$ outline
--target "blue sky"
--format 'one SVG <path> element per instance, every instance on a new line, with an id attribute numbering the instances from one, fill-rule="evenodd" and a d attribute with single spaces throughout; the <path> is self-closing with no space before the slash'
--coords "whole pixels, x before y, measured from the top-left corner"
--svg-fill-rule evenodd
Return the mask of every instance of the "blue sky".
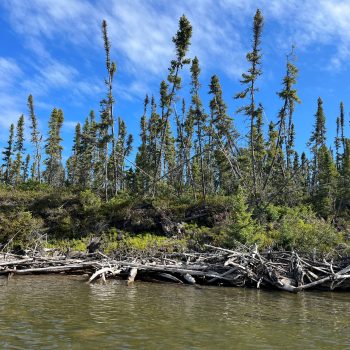
<path id="1" fill-rule="evenodd" d="M 201 80 L 203 101 L 208 102 L 208 86 L 211 75 L 216 74 L 220 77 L 226 102 L 239 130 L 244 130 L 244 117 L 235 115 L 235 111 L 242 102 L 233 100 L 233 95 L 241 89 L 239 82 L 240 75 L 247 67 L 244 55 L 250 50 L 252 19 L 257 7 L 261 9 L 265 18 L 263 37 L 263 76 L 259 82 L 260 91 L 258 97 L 265 108 L 265 122 L 275 119 L 281 104 L 276 94 L 280 89 L 285 69 L 285 58 L 292 45 L 296 45 L 297 65 L 300 71 L 297 87 L 302 104 L 297 107 L 295 114 L 298 150 L 303 149 L 308 139 L 314 120 L 317 97 L 323 97 L 327 120 L 329 140 L 333 140 L 340 101 L 344 101 L 345 106 L 347 129 L 349 124 L 350 96 L 350 1 L 316 0 L 172 0 L 0 0 L 0 146 L 4 147 L 7 137 L 7 130 L 11 122 L 16 122 L 20 114 L 27 114 L 27 95 L 33 94 L 41 129 L 46 134 L 48 118 L 53 107 L 61 107 L 65 115 L 63 135 L 68 156 L 75 124 L 83 121 L 91 109 L 99 111 L 99 102 L 104 96 L 104 53 L 100 27 L 102 19 L 107 19 L 112 47 L 112 59 L 117 62 L 118 69 L 115 81 L 116 115 L 126 120 L 129 133 L 139 134 L 139 120 L 143 110 L 142 102 L 146 93 L 158 95 L 160 81 L 167 77 L 167 68 L 174 53 L 171 39 L 177 29 L 179 17 L 184 14 L 189 18 L 193 26 L 193 35 L 190 56 L 198 55 L 202 70 Z M 188 72 L 184 72 L 184 82 L 188 81 Z"/>

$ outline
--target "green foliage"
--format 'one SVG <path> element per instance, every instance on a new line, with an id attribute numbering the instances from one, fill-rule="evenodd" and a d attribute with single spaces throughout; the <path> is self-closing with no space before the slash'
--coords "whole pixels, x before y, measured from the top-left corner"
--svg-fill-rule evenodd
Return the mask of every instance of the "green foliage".
<path id="1" fill-rule="evenodd" d="M 238 242 L 245 244 L 252 244 L 260 233 L 261 229 L 257 222 L 253 218 L 247 204 L 247 198 L 243 191 L 240 188 L 238 192 L 235 196 L 230 196 L 231 213 L 228 221 L 219 226 L 215 243 L 226 246 L 231 248 L 236 246 Z"/>
<path id="2" fill-rule="evenodd" d="M 214 74 L 204 92 L 210 95 L 209 106 L 204 106 L 201 99 L 200 67 L 198 58 L 188 58 L 193 26 L 185 16 L 180 17 L 178 30 L 173 38 L 175 52 L 169 66 L 168 75 L 160 84 L 159 96 L 145 97 L 141 122 L 141 141 L 135 163 L 128 158 L 132 150 L 133 136 L 127 134 L 127 125 L 122 117 L 115 118 L 113 87 L 117 66 L 110 58 L 111 44 L 108 37 L 106 20 L 102 21 L 102 33 L 104 44 L 107 74 L 105 81 L 106 93 L 100 104 L 99 121 L 92 110 L 83 124 L 77 123 L 72 152 L 64 168 L 62 161 L 63 150 L 61 133 L 64 120 L 62 110 L 54 108 L 49 119 L 47 140 L 43 140 L 35 113 L 32 94 L 28 98 L 31 156 L 25 153 L 24 115 L 20 116 L 16 127 L 11 125 L 7 144 L 4 148 L 0 176 L 0 239 L 26 244 L 42 229 L 58 244 L 70 249 L 86 249 L 88 235 L 103 236 L 108 232 L 107 250 L 154 251 L 158 249 L 178 249 L 184 242 L 160 236 L 173 234 L 182 238 L 189 247 L 197 249 L 207 242 L 232 247 L 239 243 L 286 249 L 319 250 L 323 252 L 334 248 L 342 239 L 342 234 L 335 231 L 334 226 L 346 233 L 350 220 L 350 141 L 344 136 L 345 115 L 343 102 L 336 123 L 335 158 L 326 143 L 326 122 L 322 99 L 318 97 L 314 128 L 308 143 L 311 151 L 311 160 L 302 152 L 300 158 L 295 150 L 295 129 L 293 115 L 296 104 L 300 102 L 295 86 L 299 69 L 294 64 L 294 52 L 287 56 L 286 71 L 282 81 L 282 89 L 277 93 L 282 105 L 266 131 L 264 109 L 258 98 L 258 80 L 262 74 L 262 58 L 261 41 L 264 18 L 259 8 L 254 17 L 250 52 L 246 56 L 249 67 L 242 75 L 242 90 L 235 97 L 246 101 L 238 110 L 248 117 L 248 130 L 239 137 L 224 99 L 219 77 Z M 190 62 L 191 83 L 181 91 L 183 70 Z M 45 146 L 46 160 L 41 160 L 42 142 Z M 120 237 L 119 228 L 132 233 Z M 140 232 L 149 232 L 138 236 L 131 235 Z"/>
<path id="3" fill-rule="evenodd" d="M 41 231 L 43 226 L 42 219 L 34 218 L 30 212 L 26 211 L 19 211 L 8 214 L 0 213 L 0 240 L 3 244 L 20 245 L 25 247 L 31 243 Z"/>
<path id="4" fill-rule="evenodd" d="M 79 193 L 79 198 L 85 212 L 98 211 L 100 208 L 102 203 L 101 198 L 94 193 L 89 189 L 86 190 Z"/>
<path id="5" fill-rule="evenodd" d="M 299 251 L 311 252 L 314 248 L 320 252 L 327 252 L 338 247 L 336 246 L 342 242 L 342 237 L 329 222 L 322 219 L 317 218 L 315 214 L 307 207 L 299 207 L 301 208 L 288 209 L 284 208 L 285 214 L 280 219 L 269 234 L 273 239 L 273 245 L 280 248 L 289 249 L 296 249 Z"/>
<path id="6" fill-rule="evenodd" d="M 85 238 L 73 239 L 68 240 L 66 239 L 52 239 L 47 242 L 44 243 L 43 247 L 48 248 L 58 249 L 62 251 L 62 252 L 77 251 L 84 252 L 84 254 L 87 250 L 87 246 L 89 242 L 89 237 L 83 237 Z"/>
<path id="7" fill-rule="evenodd" d="M 107 236 L 107 243 L 104 250 L 106 254 L 110 254 L 116 251 L 132 254 L 133 253 L 140 253 L 153 255 L 160 251 L 167 252 L 169 253 L 175 251 L 184 250 L 186 246 L 185 240 L 174 239 L 170 239 L 165 237 L 153 235 L 149 233 L 139 234 L 141 235 L 132 236 L 125 234 L 122 239 L 118 240 L 117 238 L 118 236 L 117 231 L 112 229 Z"/>

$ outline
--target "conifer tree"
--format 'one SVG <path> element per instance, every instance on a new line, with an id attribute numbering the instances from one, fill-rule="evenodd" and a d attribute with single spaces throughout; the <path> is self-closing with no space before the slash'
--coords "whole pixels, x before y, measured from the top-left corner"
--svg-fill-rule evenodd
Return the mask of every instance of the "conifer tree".
<path id="1" fill-rule="evenodd" d="M 34 148 L 33 155 L 32 173 L 31 175 L 33 180 L 36 181 L 41 182 L 41 148 L 42 136 L 38 128 L 38 124 L 36 116 L 34 110 L 34 104 L 32 95 L 29 95 L 28 100 L 28 105 L 30 121 L 31 137 L 31 142 Z"/>
<path id="2" fill-rule="evenodd" d="M 184 177 L 184 184 L 187 189 L 191 188 L 193 193 L 193 197 L 196 198 L 196 188 L 194 170 L 194 163 L 191 159 L 191 154 L 193 147 L 193 139 L 195 120 L 195 116 L 191 108 L 186 112 L 186 106 L 183 100 L 182 109 L 182 114 L 185 120 L 181 126 L 181 144 L 182 154 L 180 158 L 180 164 L 183 164 L 182 170 Z"/>
<path id="3" fill-rule="evenodd" d="M 28 180 L 29 176 L 29 168 L 30 160 L 30 156 L 28 153 L 27 156 L 26 156 L 23 168 L 23 181 L 24 183 Z"/>
<path id="4" fill-rule="evenodd" d="M 338 170 L 340 169 L 341 165 L 340 145 L 341 140 L 340 137 L 340 119 L 341 118 L 337 117 L 336 122 L 336 136 L 334 141 L 336 156 L 336 165 Z"/>
<path id="5" fill-rule="evenodd" d="M 12 179 L 12 158 L 13 154 L 14 138 L 14 124 L 11 124 L 10 127 L 9 131 L 9 135 L 8 144 L 4 151 L 2 152 L 4 156 L 3 160 L 4 162 L 3 166 L 4 168 L 4 181 L 6 184 L 10 184 Z"/>
<path id="6" fill-rule="evenodd" d="M 333 159 L 332 155 L 330 151 L 327 146 L 323 144 L 318 151 L 318 163 L 317 186 L 315 190 L 312 198 L 312 202 L 318 214 L 326 219 L 330 217 L 335 211 L 336 198 L 337 180 L 338 174 Z"/>
<path id="7" fill-rule="evenodd" d="M 242 92 L 236 94 L 235 98 L 245 99 L 248 95 L 249 99 L 248 104 L 238 109 L 238 112 L 242 112 L 249 118 L 250 128 L 248 135 L 249 142 L 250 158 L 251 173 L 253 181 L 253 193 L 256 202 L 258 199 L 258 187 L 257 180 L 256 159 L 255 150 L 254 129 L 257 113 L 256 93 L 258 89 L 256 85 L 258 78 L 262 75 L 261 64 L 262 55 L 261 52 L 261 38 L 264 20 L 261 12 L 258 8 L 254 17 L 253 26 L 253 34 L 252 51 L 247 54 L 246 58 L 250 66 L 247 72 L 242 74 L 241 84 L 246 86 Z"/>
<path id="8" fill-rule="evenodd" d="M 144 101 L 144 106 L 143 114 L 141 118 L 140 124 L 141 134 L 140 132 L 141 143 L 139 147 L 136 155 L 136 159 L 135 164 L 136 162 L 135 177 L 135 183 L 136 189 L 142 193 L 148 188 L 149 184 L 150 177 L 149 173 L 151 169 L 148 151 L 148 144 L 147 144 L 149 136 L 148 134 L 148 130 L 147 109 L 150 102 L 148 95 L 146 95 Z"/>
<path id="9" fill-rule="evenodd" d="M 278 95 L 284 103 L 278 114 L 278 132 L 276 144 L 276 150 L 270 164 L 268 164 L 267 173 L 263 187 L 263 191 L 265 190 L 274 173 L 276 177 L 280 176 L 274 172 L 281 170 L 285 175 L 284 162 L 286 159 L 286 167 L 289 172 L 291 172 L 291 158 L 293 151 L 295 134 L 294 129 L 293 115 L 295 108 L 295 104 L 301 102 L 294 87 L 298 72 L 297 67 L 293 64 L 294 56 L 293 47 L 292 52 L 287 57 L 286 70 L 286 74 L 283 80 L 283 89 L 278 94 Z M 281 181 L 285 181 L 282 178 Z"/>
<path id="10" fill-rule="evenodd" d="M 81 127 L 80 123 L 77 123 L 74 136 L 72 149 L 73 153 L 71 157 L 67 160 L 67 179 L 70 184 L 75 186 L 80 184 L 80 178 L 81 180 L 80 172 L 82 168 L 80 167 L 83 165 L 81 155 L 82 151 L 81 146 L 81 137 L 82 139 L 81 131 Z"/>
<path id="11" fill-rule="evenodd" d="M 117 157 L 116 162 L 117 160 L 117 191 L 120 189 L 124 189 L 125 174 L 124 167 L 126 158 L 130 153 L 132 149 L 132 144 L 133 140 L 132 135 L 127 136 L 127 132 L 125 123 L 119 116 L 118 121 L 118 134 L 115 153 Z"/>
<path id="12" fill-rule="evenodd" d="M 16 154 L 16 158 L 13 164 L 13 178 L 14 184 L 18 185 L 22 181 L 23 177 L 21 174 L 21 170 L 23 169 L 23 154 L 25 150 L 24 145 L 24 117 L 25 116 L 21 115 L 18 121 L 16 131 L 16 140 L 14 144 L 14 152 L 18 152 Z"/>
<path id="13" fill-rule="evenodd" d="M 111 159 L 113 167 L 112 177 L 113 181 L 113 192 L 115 196 L 118 190 L 117 177 L 118 177 L 117 172 L 118 172 L 117 165 L 116 147 L 115 132 L 115 120 L 114 115 L 113 108 L 115 101 L 113 95 L 113 82 L 114 76 L 116 72 L 116 62 L 111 62 L 110 55 L 110 51 L 111 45 L 108 37 L 107 28 L 107 24 L 106 20 L 103 20 L 102 25 L 102 31 L 105 51 L 106 57 L 106 66 L 108 77 L 105 81 L 107 88 L 107 98 L 102 102 L 105 120 L 108 135 L 108 131 L 109 125 L 111 129 L 111 133 L 110 137 L 112 144 Z M 106 176 L 105 181 L 108 182 L 107 172 L 108 154 L 108 140 L 106 140 L 107 146 L 106 157 L 105 162 L 106 162 L 105 166 Z M 106 191 L 108 185 L 106 182 Z M 107 200 L 107 193 L 106 198 Z"/>
<path id="14" fill-rule="evenodd" d="M 162 162 L 169 119 L 172 112 L 172 104 L 174 103 L 176 94 L 181 87 L 181 83 L 180 70 L 186 65 L 190 63 L 190 60 L 186 56 L 190 45 L 190 41 L 192 34 L 192 27 L 188 19 L 183 14 L 179 21 L 179 28 L 176 34 L 173 38 L 173 43 L 175 44 L 176 58 L 171 61 L 169 71 L 168 80 L 171 85 L 170 92 L 165 95 L 161 87 L 161 104 L 164 105 L 160 126 L 160 145 L 159 154 L 156 161 L 156 174 L 153 187 L 153 195 L 155 195 L 156 187 L 158 179 L 158 176 L 161 176 L 162 166 Z"/>
<path id="15" fill-rule="evenodd" d="M 309 140 L 308 145 L 310 148 L 313 155 L 312 165 L 311 186 L 312 191 L 315 190 L 318 180 L 318 175 L 319 151 L 322 146 L 325 146 L 326 138 L 325 115 L 323 109 L 323 101 L 319 96 L 317 103 L 317 111 L 315 115 L 316 119 L 313 131 Z"/>
<path id="16" fill-rule="evenodd" d="M 93 110 L 91 110 L 87 121 L 84 125 L 83 131 L 82 140 L 84 144 L 83 151 L 83 170 L 81 174 L 82 179 L 81 180 L 85 185 L 85 187 L 92 188 L 96 188 L 96 180 L 98 177 L 99 168 L 98 170 L 99 163 L 98 142 L 97 138 L 98 126 L 95 118 L 95 114 Z"/>
<path id="17" fill-rule="evenodd" d="M 302 152 L 301 159 L 300 169 L 301 177 L 301 184 L 303 191 L 305 197 L 309 195 L 310 175 L 309 167 L 309 163 L 307 158 L 305 152 Z"/>
<path id="18" fill-rule="evenodd" d="M 62 165 L 62 147 L 61 143 L 62 139 L 60 134 L 64 119 L 62 110 L 54 108 L 51 114 L 50 119 L 48 124 L 49 128 L 48 137 L 45 146 L 45 150 L 47 157 L 44 162 L 46 166 L 44 173 L 44 177 L 46 182 L 51 185 L 57 187 L 63 184 L 64 178 L 64 169 Z"/>
<path id="19" fill-rule="evenodd" d="M 199 80 L 200 71 L 199 61 L 197 57 L 195 57 L 192 62 L 191 69 L 190 69 L 192 74 L 191 89 L 192 99 L 191 103 L 190 112 L 193 116 L 193 123 L 196 128 L 196 134 L 198 150 L 199 169 L 200 173 L 201 190 L 203 199 L 205 202 L 207 190 L 206 187 L 206 182 L 204 164 L 204 156 L 203 152 L 204 150 L 205 132 L 204 132 L 206 125 L 207 115 L 205 114 L 201 99 L 200 100 L 199 91 L 201 86 Z"/>
<path id="20" fill-rule="evenodd" d="M 339 180 L 339 191 L 338 191 L 340 199 L 338 205 L 340 210 L 345 214 L 349 215 L 350 203 L 350 139 L 346 138 L 344 139 L 345 146 L 344 155 L 340 174 L 341 176 Z"/>
<path id="21" fill-rule="evenodd" d="M 228 116 L 227 111 L 227 107 L 222 97 L 222 90 L 219 79 L 215 74 L 211 79 L 209 95 L 211 95 L 210 105 L 211 115 L 211 125 L 210 129 L 212 133 L 212 141 L 215 148 L 215 159 L 216 165 L 215 165 L 217 185 L 223 189 L 224 185 L 223 181 L 224 177 L 228 177 L 229 181 L 228 187 L 232 185 L 232 181 L 237 182 L 240 178 L 239 165 L 236 160 L 236 153 L 237 149 L 236 144 L 236 139 L 238 135 L 233 125 L 233 119 Z M 232 174 L 226 173 L 231 170 Z"/>

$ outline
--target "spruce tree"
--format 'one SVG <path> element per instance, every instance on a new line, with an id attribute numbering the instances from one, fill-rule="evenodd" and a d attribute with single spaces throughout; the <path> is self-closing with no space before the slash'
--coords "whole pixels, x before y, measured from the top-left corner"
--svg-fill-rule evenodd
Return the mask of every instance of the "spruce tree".
<path id="1" fill-rule="evenodd" d="M 33 180 L 40 182 L 41 180 L 41 147 L 42 137 L 38 128 L 38 124 L 36 116 L 34 110 L 34 104 L 32 95 L 29 95 L 28 100 L 28 105 L 30 121 L 31 137 L 31 142 L 33 146 L 33 156 L 32 173 L 31 175 Z"/>
<path id="2" fill-rule="evenodd" d="M 199 61 L 197 57 L 195 57 L 192 62 L 191 68 L 190 70 L 192 75 L 191 88 L 192 99 L 191 103 L 190 112 L 193 116 L 193 123 L 196 128 L 196 140 L 198 148 L 198 154 L 197 159 L 199 160 L 199 164 L 201 188 L 202 195 L 204 202 L 206 199 L 206 195 L 207 191 L 206 186 L 206 182 L 204 164 L 204 156 L 203 152 L 204 150 L 205 132 L 207 117 L 202 104 L 199 93 L 201 86 L 199 80 L 200 71 Z"/>
<path id="3" fill-rule="evenodd" d="M 314 129 L 309 140 L 308 145 L 310 148 L 313 155 L 312 165 L 311 186 L 312 192 L 316 187 L 318 182 L 319 168 L 318 170 L 319 156 L 319 151 L 322 146 L 325 146 L 326 138 L 325 115 L 323 109 L 323 101 L 319 96 L 317 103 L 317 111 L 315 115 L 316 120 L 315 122 Z"/>
<path id="4" fill-rule="evenodd" d="M 338 186 L 339 188 L 338 192 L 339 194 L 339 203 L 338 205 L 341 212 L 346 215 L 349 215 L 350 203 L 350 139 L 346 138 L 344 141 L 345 145 L 344 156 L 342 160 L 342 164 L 340 173 L 341 177 L 340 177 Z"/>
<path id="5" fill-rule="evenodd" d="M 16 140 L 14 146 L 14 152 L 16 152 L 16 158 L 13 164 L 13 180 L 16 185 L 20 184 L 23 179 L 23 174 L 22 176 L 21 171 L 23 168 L 23 154 L 25 150 L 24 145 L 24 117 L 25 116 L 21 115 L 18 121 L 16 131 Z"/>
<path id="6" fill-rule="evenodd" d="M 111 62 L 110 55 L 110 51 L 111 45 L 108 37 L 107 28 L 107 22 L 103 19 L 102 26 L 102 31 L 105 51 L 106 59 L 106 67 L 108 76 L 105 82 L 107 89 L 107 97 L 102 103 L 105 116 L 107 125 L 107 135 L 108 133 L 108 128 L 110 125 L 111 131 L 110 139 L 112 144 L 111 159 L 113 167 L 112 177 L 113 181 L 113 192 L 115 196 L 118 190 L 117 177 L 118 177 L 117 172 L 118 172 L 117 165 L 116 145 L 115 134 L 115 121 L 113 109 L 115 101 L 113 94 L 113 82 L 114 76 L 116 72 L 116 62 Z M 106 175 L 105 181 L 108 182 L 107 174 L 108 152 L 108 143 L 107 148 L 106 157 L 105 161 L 106 163 L 105 167 Z M 107 193 L 106 198 L 107 200 Z"/>
<path id="7" fill-rule="evenodd" d="M 171 85 L 170 92 L 166 92 L 166 96 L 163 92 L 163 86 L 161 89 L 161 103 L 164 107 L 162 112 L 162 116 L 160 124 L 160 143 L 159 154 L 156 161 L 156 174 L 153 186 L 153 195 L 155 195 L 158 179 L 161 175 L 162 167 L 162 162 L 165 145 L 167 131 L 169 118 L 170 118 L 177 91 L 181 88 L 181 83 L 180 70 L 186 65 L 190 63 L 190 60 L 186 56 L 190 45 L 190 41 L 192 34 L 192 27 L 188 19 L 183 14 L 179 21 L 179 28 L 176 34 L 173 38 L 173 43 L 175 44 L 176 58 L 172 60 L 169 69 L 168 81 Z"/>
<path id="8" fill-rule="evenodd" d="M 80 123 L 77 123 L 74 136 L 72 149 L 73 153 L 71 157 L 67 160 L 67 179 L 70 184 L 76 186 L 80 184 L 81 176 L 80 176 L 83 164 L 81 155 L 82 151 L 81 142 L 82 137 L 81 132 L 81 127 Z"/>
<path id="9" fill-rule="evenodd" d="M 29 168 L 30 160 L 30 156 L 31 155 L 27 154 L 23 167 L 23 181 L 24 183 L 28 180 L 29 176 Z"/>
<path id="10" fill-rule="evenodd" d="M 254 137 L 254 130 L 257 114 L 256 93 L 258 89 L 256 85 L 258 78 L 262 75 L 261 64 L 262 57 L 261 50 L 261 38 L 264 20 L 261 12 L 258 8 L 254 17 L 253 26 L 253 32 L 252 51 L 247 54 L 246 58 L 250 66 L 247 72 L 242 74 L 241 84 L 246 86 L 243 91 L 236 94 L 234 98 L 245 99 L 248 95 L 249 99 L 248 104 L 238 109 L 238 112 L 242 112 L 249 118 L 250 128 L 248 135 L 249 143 L 251 174 L 253 181 L 253 195 L 256 201 L 258 201 L 258 190 L 255 148 L 256 148 Z"/>
<path id="11" fill-rule="evenodd" d="M 297 67 L 293 63 L 294 58 L 293 47 L 292 53 L 287 56 L 286 70 L 286 74 L 283 79 L 283 89 L 277 93 L 280 98 L 283 102 L 283 105 L 278 114 L 278 132 L 276 146 L 276 151 L 274 152 L 274 156 L 268 165 L 263 188 L 264 192 L 273 175 L 279 177 L 286 177 L 286 173 L 284 163 L 286 160 L 286 167 L 290 174 L 291 172 L 291 157 L 293 152 L 295 133 L 294 128 L 293 115 L 296 103 L 300 103 L 301 102 L 298 96 L 295 87 L 298 71 Z M 287 180 L 281 179 L 282 182 Z"/>
<path id="12" fill-rule="evenodd" d="M 141 143 L 138 149 L 135 162 L 136 163 L 135 176 L 135 181 L 134 185 L 135 185 L 138 192 L 144 193 L 147 188 L 148 188 L 150 179 L 150 175 L 148 174 L 151 170 L 148 151 L 147 147 L 148 137 L 148 130 L 147 109 L 150 102 L 148 95 L 146 95 L 144 101 L 144 106 L 143 114 L 141 118 L 140 124 L 141 134 L 140 132 Z"/>
<path id="13" fill-rule="evenodd" d="M 8 144 L 4 151 L 2 152 L 4 156 L 3 159 L 4 165 L 3 163 L 4 171 L 3 170 L 4 177 L 4 181 L 6 184 L 10 184 L 12 179 L 12 158 L 13 154 L 14 138 L 14 124 L 11 124 L 10 127 L 9 131 L 9 135 Z"/>
<path id="14" fill-rule="evenodd" d="M 45 150 L 47 157 L 44 162 L 46 166 L 44 173 L 44 177 L 46 182 L 51 185 L 57 187 L 62 185 L 64 180 L 64 169 L 62 165 L 62 147 L 61 143 L 62 139 L 60 134 L 64 119 L 62 110 L 54 108 L 51 114 L 48 125 L 49 129 L 47 140 L 46 138 Z"/>
<path id="15" fill-rule="evenodd" d="M 338 173 L 331 153 L 327 146 L 323 144 L 318 151 L 318 167 L 317 186 L 314 191 L 312 198 L 312 202 L 318 214 L 325 218 L 325 219 L 330 218 L 333 213 L 335 213 L 336 195 L 338 177 Z"/>
<path id="16" fill-rule="evenodd" d="M 210 105 L 211 117 L 211 124 L 210 128 L 213 145 L 215 147 L 214 158 L 216 163 L 214 169 L 216 172 L 216 192 L 220 187 L 223 191 L 225 187 L 225 178 L 227 178 L 228 182 L 227 184 L 229 188 L 241 178 L 239 167 L 237 160 L 237 151 L 236 140 L 238 136 L 233 124 L 233 119 L 228 116 L 226 103 L 224 101 L 222 95 L 222 90 L 218 76 L 215 75 L 211 78 L 209 94 L 211 95 Z M 232 173 L 229 173 L 230 169 Z"/>

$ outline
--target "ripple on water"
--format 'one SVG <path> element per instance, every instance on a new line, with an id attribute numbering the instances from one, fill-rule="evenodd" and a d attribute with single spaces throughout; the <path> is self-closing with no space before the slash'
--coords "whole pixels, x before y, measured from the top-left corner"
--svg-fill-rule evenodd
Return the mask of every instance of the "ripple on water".
<path id="1" fill-rule="evenodd" d="M 283 292 L 228 288 L 198 288 L 169 284 L 136 283 L 128 286 L 122 281 L 111 281 L 107 285 L 99 284 L 88 285 L 81 277 L 51 276 L 27 276 L 8 280 L 0 280 L 0 348 L 9 349 L 162 349 L 267 349 L 294 349 L 298 348 L 313 349 L 344 349 L 350 347 L 350 343 L 347 330 L 349 315 L 349 294 L 323 292 L 303 293 L 296 295 Z"/>

